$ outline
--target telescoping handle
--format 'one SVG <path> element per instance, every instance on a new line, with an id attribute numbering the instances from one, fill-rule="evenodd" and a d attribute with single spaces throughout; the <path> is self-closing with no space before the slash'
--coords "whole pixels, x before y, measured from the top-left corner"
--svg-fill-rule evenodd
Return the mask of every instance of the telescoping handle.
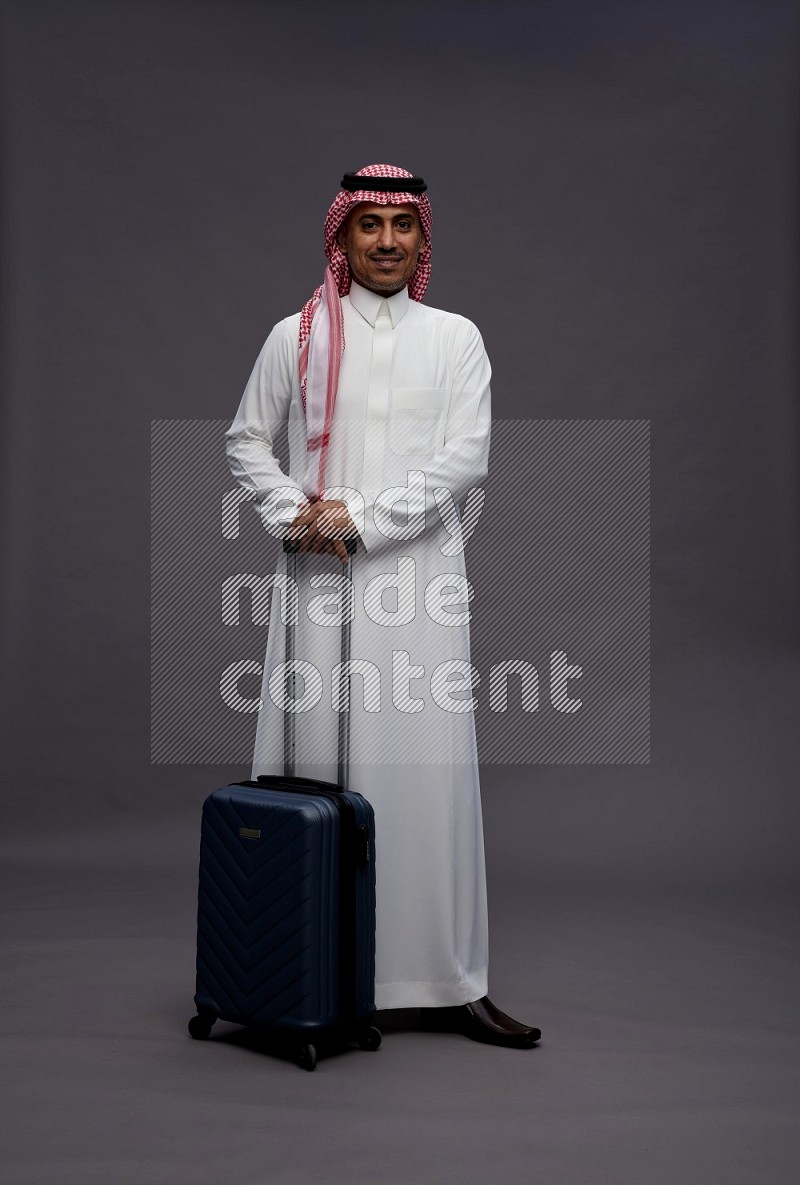
<path id="1" fill-rule="evenodd" d="M 338 730 L 338 750 L 337 783 L 346 788 L 349 776 L 350 721 L 349 695 L 347 699 L 347 709 L 342 711 L 342 700 L 340 687 Z M 291 777 L 295 775 L 295 713 L 287 706 L 284 710 L 284 774 Z M 287 681 L 288 699 L 295 700 L 296 678 L 293 667 L 295 659 L 295 622 L 291 613 L 287 613 L 285 660 L 288 673 Z M 343 682 L 350 679 L 346 672 L 351 650 L 351 622 L 347 613 L 343 613 L 342 622 L 340 660 L 340 678 Z M 296 584 L 297 556 L 300 541 L 283 538 L 283 548 L 287 556 L 287 576 Z M 352 564 L 358 540 L 345 537 L 344 542 L 348 555 L 344 576 L 348 582 L 352 579 Z"/>

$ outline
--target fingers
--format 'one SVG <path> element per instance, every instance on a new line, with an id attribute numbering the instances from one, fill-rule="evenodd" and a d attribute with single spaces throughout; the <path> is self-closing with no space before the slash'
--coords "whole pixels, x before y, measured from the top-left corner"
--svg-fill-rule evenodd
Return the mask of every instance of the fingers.
<path id="1" fill-rule="evenodd" d="M 317 521 L 318 530 L 329 539 L 340 539 L 354 533 L 355 526 L 347 510 L 343 505 L 329 504 L 319 515 Z"/>
<path id="2" fill-rule="evenodd" d="M 307 532 L 302 538 L 300 542 L 300 550 L 316 554 L 332 553 L 334 549 L 333 541 L 328 538 L 319 528 L 318 519 L 309 523 Z"/>
<path id="3" fill-rule="evenodd" d="M 343 563 L 347 563 L 349 556 L 343 540 L 344 536 L 354 536 L 356 532 L 355 526 L 344 503 L 336 500 L 326 501 L 319 500 L 315 503 L 306 506 L 294 519 L 287 532 L 288 538 L 298 541 L 298 550 L 311 553 L 336 555 Z"/>
<path id="4" fill-rule="evenodd" d="M 310 544 L 317 533 L 315 525 L 319 513 L 316 504 L 306 504 L 300 512 L 296 515 L 287 532 L 287 537 L 297 542 L 299 551 L 311 551 Z"/>
<path id="5" fill-rule="evenodd" d="M 287 533 L 287 538 L 297 541 L 302 539 L 306 535 L 309 524 L 313 521 L 316 516 L 313 510 L 310 506 L 306 505 L 298 512 L 288 528 Z"/>
<path id="6" fill-rule="evenodd" d="M 308 533 L 306 537 L 307 549 L 308 551 L 319 554 L 329 553 L 333 550 L 332 543 L 328 533 L 324 528 L 323 520 L 324 518 L 324 513 L 318 513 L 314 519 L 309 525 Z"/>
<path id="7" fill-rule="evenodd" d="M 330 545 L 328 549 L 329 553 L 337 555 L 344 565 L 348 562 L 349 556 L 344 539 L 355 536 L 356 532 L 355 525 L 344 503 L 335 502 L 328 504 L 318 517 L 316 524 L 319 532 L 328 538 Z"/>

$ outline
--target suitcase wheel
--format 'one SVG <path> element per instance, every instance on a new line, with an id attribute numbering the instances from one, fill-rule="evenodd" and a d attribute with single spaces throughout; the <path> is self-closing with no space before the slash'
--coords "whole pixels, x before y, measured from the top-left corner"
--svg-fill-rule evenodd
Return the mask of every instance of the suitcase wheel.
<path id="1" fill-rule="evenodd" d="M 375 1051 L 379 1049 L 381 1044 L 382 1038 L 381 1032 L 375 1027 L 370 1025 L 358 1030 L 356 1037 L 357 1043 L 362 1050 L 369 1051 Z"/>
<path id="2" fill-rule="evenodd" d="M 202 1012 L 191 1018 L 188 1024 L 188 1030 L 191 1037 L 197 1040 L 203 1040 L 208 1039 L 214 1024 L 217 1018 L 212 1014 Z"/>
<path id="3" fill-rule="evenodd" d="M 311 1042 L 300 1047 L 298 1058 L 298 1062 L 301 1067 L 309 1072 L 315 1069 L 317 1062 L 317 1056 L 315 1047 Z"/>

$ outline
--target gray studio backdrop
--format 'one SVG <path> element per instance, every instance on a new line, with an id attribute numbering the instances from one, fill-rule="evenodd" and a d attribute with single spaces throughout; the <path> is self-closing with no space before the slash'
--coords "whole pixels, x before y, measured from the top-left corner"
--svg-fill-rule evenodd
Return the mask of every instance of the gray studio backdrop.
<path id="1" fill-rule="evenodd" d="M 798 1180 L 797 709 L 797 160 L 798 2 L 783 0 L 276 4 L 259 0 L 2 0 L 0 154 L 2 417 L 0 421 L 2 693 L 0 975 L 5 1177 L 17 1185 L 349 1185 L 366 1180 L 395 1185 L 788 1185 Z M 235 661 L 261 663 L 266 634 L 258 583 L 271 564 L 251 506 L 223 515 L 231 485 L 221 441 L 270 327 L 300 307 L 323 277 L 322 220 L 343 172 L 371 162 L 400 163 L 428 179 L 433 210 L 433 274 L 426 300 L 476 322 L 492 361 L 495 428 L 485 509 L 465 556 L 475 589 L 472 661 L 483 676 L 500 659 L 527 659 L 544 673 L 553 650 L 586 669 L 568 688 L 580 711 L 555 711 L 543 681 L 539 711 L 493 716 L 484 680 L 477 714 L 490 913 L 490 996 L 503 1010 L 542 1029 L 542 1043 L 524 1053 L 417 1030 L 417 1016 L 382 1015 L 383 1049 L 322 1060 L 315 1075 L 256 1050 L 249 1031 L 220 1023 L 210 1043 L 191 1042 L 200 805 L 208 792 L 248 772 L 255 717 L 222 701 L 220 676 Z M 237 682 L 240 697 L 258 694 L 253 672 Z"/>
<path id="2" fill-rule="evenodd" d="M 476 321 L 492 359 L 499 448 L 520 421 L 531 445 L 512 454 L 526 480 L 514 495 L 513 561 L 485 535 L 474 543 L 480 583 L 481 638 L 492 637 L 487 605 L 519 631 L 519 597 L 541 593 L 542 529 L 558 540 L 558 506 L 535 501 L 549 424 L 639 425 L 637 458 L 650 483 L 637 485 L 637 565 L 614 594 L 636 617 L 635 745 L 526 749 L 518 732 L 488 746 L 482 778 L 490 874 L 532 886 L 543 877 L 788 877 L 793 873 L 797 759 L 793 736 L 797 593 L 796 276 L 796 4 L 410 4 L 378 14 L 358 4 L 38 3 L 5 5 L 2 214 L 4 235 L 2 483 L 4 804 L 10 832 L 39 823 L 96 827 L 125 818 L 195 817 L 205 793 L 248 770 L 253 718 L 232 722 L 228 748 L 187 733 L 151 750 L 151 426 L 206 424 L 201 450 L 172 470 L 188 541 L 205 511 L 209 463 L 225 486 L 221 438 L 270 326 L 299 307 L 322 278 L 321 224 L 342 172 L 375 161 L 397 162 L 428 178 L 434 213 L 434 270 L 427 301 Z M 571 513 L 590 512 L 590 478 L 567 448 L 559 477 L 572 456 L 580 490 Z M 603 631 L 588 599 L 578 619 Z M 624 734 L 625 687 L 613 703 Z M 211 655 L 198 628 L 193 658 Z M 247 643 L 258 660 L 263 627 Z"/>

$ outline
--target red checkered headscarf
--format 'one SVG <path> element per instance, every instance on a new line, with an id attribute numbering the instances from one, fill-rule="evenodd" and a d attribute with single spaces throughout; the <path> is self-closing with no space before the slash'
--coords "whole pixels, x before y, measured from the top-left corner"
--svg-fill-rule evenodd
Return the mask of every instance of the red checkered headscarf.
<path id="1" fill-rule="evenodd" d="M 364 189 L 341 189 L 328 211 L 324 226 L 325 254 L 329 261 L 322 284 L 302 309 L 299 338 L 300 385 L 307 430 L 307 466 L 303 484 L 304 491 L 311 502 L 321 497 L 324 490 L 326 459 L 338 383 L 340 364 L 345 345 L 341 297 L 349 293 L 352 277 L 348 259 L 338 246 L 337 235 L 350 210 L 359 203 L 390 205 L 414 204 L 418 211 L 425 241 L 417 265 L 408 282 L 409 297 L 417 301 L 422 301 L 431 273 L 431 206 L 426 194 L 418 192 L 371 190 L 366 183 Z M 414 178 L 412 173 L 392 165 L 374 164 L 360 169 L 356 175 L 368 178 Z"/>

